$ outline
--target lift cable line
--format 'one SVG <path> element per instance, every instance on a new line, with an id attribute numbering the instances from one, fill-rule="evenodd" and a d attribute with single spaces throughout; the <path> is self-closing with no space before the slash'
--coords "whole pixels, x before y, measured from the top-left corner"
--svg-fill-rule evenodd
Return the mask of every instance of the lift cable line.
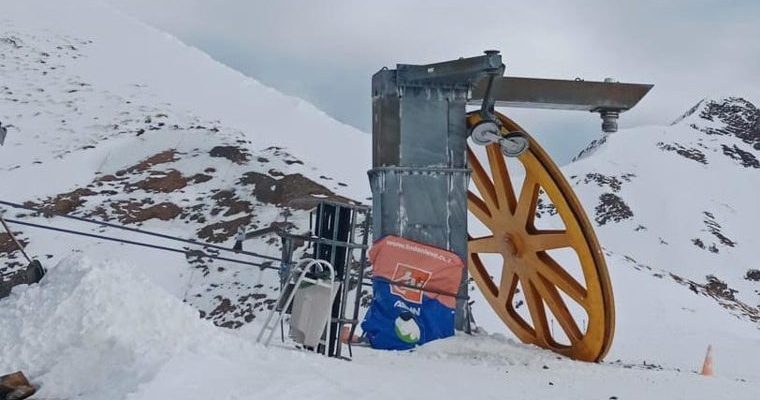
<path id="1" fill-rule="evenodd" d="M 122 226 L 53 212 L 19 204 L 0 200 L 0 204 L 11 207 L 24 209 L 45 214 L 50 214 L 83 222 L 125 230 L 135 233 L 144 234 L 187 243 L 196 246 L 205 247 L 258 257 L 270 261 L 281 262 L 279 258 L 246 251 L 239 251 L 221 246 L 207 244 L 200 242 Z M 150 248 L 157 250 L 183 254 L 187 254 L 188 250 L 180 249 L 143 242 L 124 239 L 92 233 L 50 226 L 12 219 L 4 219 L 8 223 L 68 234 L 116 242 Z M 418 290 L 425 292 L 464 300 L 468 300 L 470 296 L 463 296 L 455 294 L 389 280 L 379 277 L 373 279 L 384 281 L 391 285 L 404 288 Z M 265 270 L 281 270 L 276 266 L 208 254 L 203 254 L 207 258 L 255 267 Z M 371 286 L 372 282 L 361 280 L 361 286 Z"/>
<path id="2" fill-rule="evenodd" d="M 74 220 L 78 221 L 127 231 L 176 241 L 223 251 L 228 251 L 277 262 L 281 261 L 279 258 L 258 253 L 240 250 L 236 250 L 221 246 L 197 241 L 190 239 L 185 239 L 169 235 L 147 231 L 107 222 L 94 220 L 66 214 L 31 206 L 0 200 L 0 205 L 3 205 L 15 208 L 22 209 L 42 214 L 44 216 L 50 215 Z"/>
<path id="3" fill-rule="evenodd" d="M 82 236 L 92 238 L 151 248 L 159 250 L 183 254 L 187 254 L 188 250 L 179 249 L 170 247 L 119 238 L 91 233 L 44 225 L 11 219 L 5 221 L 15 224 L 36 228 L 54 231 L 62 233 Z M 264 269 L 280 269 L 274 266 L 229 258 L 209 254 L 205 254 L 203 257 L 240 264 L 252 266 Z M 194 245 L 203 246 L 203 244 L 195 241 Z"/>

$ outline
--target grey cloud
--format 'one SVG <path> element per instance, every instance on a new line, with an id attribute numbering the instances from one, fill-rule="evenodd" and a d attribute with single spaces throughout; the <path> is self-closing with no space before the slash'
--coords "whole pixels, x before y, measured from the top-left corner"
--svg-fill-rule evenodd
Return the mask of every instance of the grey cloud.
<path id="1" fill-rule="evenodd" d="M 269 1 L 221 0 L 108 0 L 116 6 L 207 51 L 221 61 L 283 91 L 306 98 L 339 120 L 369 131 L 369 77 L 381 67 L 402 63 L 423 63 L 479 54 L 484 48 L 502 49 L 509 75 L 598 80 L 611 75 L 622 81 L 647 82 L 657 85 L 638 107 L 622 116 L 621 127 L 669 122 L 703 96 L 733 94 L 760 98 L 760 2 L 706 0 L 644 1 L 585 0 L 576 1 L 536 0 L 527 2 L 427 0 L 333 1 L 282 0 Z M 549 150 L 563 163 L 599 133 L 598 116 L 587 114 L 513 110 L 527 130 L 535 130 Z"/>

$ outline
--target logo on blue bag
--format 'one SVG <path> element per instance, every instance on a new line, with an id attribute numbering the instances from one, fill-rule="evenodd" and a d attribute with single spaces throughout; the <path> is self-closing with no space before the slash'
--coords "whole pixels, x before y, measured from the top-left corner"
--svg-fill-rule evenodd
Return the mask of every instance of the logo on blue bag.
<path id="1" fill-rule="evenodd" d="M 403 312 L 395 319 L 395 332 L 399 339 L 405 343 L 410 344 L 415 344 L 419 342 L 421 337 L 421 331 L 411 312 Z"/>

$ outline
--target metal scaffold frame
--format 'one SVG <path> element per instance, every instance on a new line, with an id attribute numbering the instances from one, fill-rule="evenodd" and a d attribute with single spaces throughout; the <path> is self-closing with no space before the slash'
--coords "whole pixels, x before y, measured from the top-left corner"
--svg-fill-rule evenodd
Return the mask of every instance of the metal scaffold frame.
<path id="1" fill-rule="evenodd" d="M 280 265 L 281 292 L 285 289 L 290 279 L 291 271 L 298 263 L 294 258 L 297 241 L 307 245 L 306 253 L 310 253 L 313 259 L 326 261 L 334 268 L 336 281 L 339 285 L 337 290 L 338 296 L 332 304 L 330 326 L 326 342 L 328 346 L 326 354 L 339 358 L 344 358 L 342 342 L 339 336 L 345 326 L 349 325 L 349 337 L 353 337 L 359 320 L 363 282 L 365 271 L 369 263 L 367 257 L 369 242 L 370 226 L 372 219 L 369 207 L 362 205 L 326 199 L 309 198 L 296 200 L 292 205 L 297 205 L 302 208 L 312 208 L 310 219 L 310 232 L 306 234 L 294 234 L 275 228 L 269 228 L 240 235 L 236 248 L 241 250 L 243 241 L 257 238 L 274 231 L 281 237 L 282 248 Z M 350 341 L 347 342 L 350 357 L 353 354 Z"/>

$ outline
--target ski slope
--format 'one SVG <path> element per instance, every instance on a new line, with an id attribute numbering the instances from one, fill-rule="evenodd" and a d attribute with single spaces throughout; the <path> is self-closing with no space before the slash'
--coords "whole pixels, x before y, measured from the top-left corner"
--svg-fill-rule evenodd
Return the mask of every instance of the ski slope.
<path id="1" fill-rule="evenodd" d="M 254 343 L 261 317 L 276 294 L 276 273 L 234 265 L 18 227 L 19 236 L 50 270 L 42 284 L 16 288 L 10 297 L 0 301 L 0 373 L 22 369 L 40 388 L 40 398 L 92 399 L 219 398 L 502 398 L 510 396 L 535 399 L 714 398 L 755 399 L 760 393 L 760 336 L 758 314 L 760 282 L 747 279 L 756 262 L 759 176 L 751 157 L 760 159 L 757 108 L 739 100 L 719 97 L 703 101 L 673 125 L 623 130 L 597 143 L 564 170 L 586 208 L 606 253 L 616 299 L 617 325 L 613 348 L 602 365 L 574 362 L 514 341 L 474 288 L 475 316 L 482 333 L 439 341 L 412 352 L 381 352 L 357 348 L 352 362 L 327 359 L 283 345 L 264 348 Z M 370 136 L 336 121 L 303 100 L 286 96 L 210 59 L 207 55 L 96 0 L 49 1 L 39 0 L 3 0 L 0 18 L 0 121 L 9 128 L 5 146 L 0 148 L 0 199 L 34 204 L 150 230 L 231 246 L 238 228 L 262 228 L 287 219 L 291 232 L 308 229 L 308 212 L 287 206 L 292 197 L 313 194 L 342 196 L 366 202 L 371 152 Z M 6 216 L 75 229 L 92 230 L 83 224 L 31 216 L 7 208 Z M 708 378 L 697 375 L 708 344 L 715 348 L 716 376 Z M 279 244 L 268 237 L 246 249 L 277 256 Z M 0 267 L 8 271 L 21 266 L 18 253 L 0 253 Z M 98 231 L 131 239 L 145 239 L 106 229 Z M 545 209 L 542 222 L 552 224 L 551 209 Z"/>
<path id="2" fill-rule="evenodd" d="M 4 323 L 0 333 L 0 369 L 24 369 L 33 380 L 42 384 L 39 398 L 104 399 L 206 398 L 233 399 L 262 398 L 282 399 L 297 398 L 309 399 L 464 398 L 495 399 L 507 397 L 541 399 L 578 398 L 590 399 L 631 398 L 647 397 L 677 399 L 708 398 L 751 398 L 757 393 L 753 383 L 722 376 L 705 378 L 688 371 L 616 364 L 601 365 L 576 362 L 517 343 L 502 336 L 462 336 L 434 342 L 414 352 L 381 352 L 358 348 L 353 361 L 347 362 L 279 347 L 264 348 L 253 343 L 255 329 L 223 330 L 197 318 L 191 309 L 144 277 L 130 274 L 123 264 L 98 264 L 81 257 L 72 257 L 54 269 L 43 284 L 16 289 L 12 298 L 1 301 L 0 316 Z"/>

